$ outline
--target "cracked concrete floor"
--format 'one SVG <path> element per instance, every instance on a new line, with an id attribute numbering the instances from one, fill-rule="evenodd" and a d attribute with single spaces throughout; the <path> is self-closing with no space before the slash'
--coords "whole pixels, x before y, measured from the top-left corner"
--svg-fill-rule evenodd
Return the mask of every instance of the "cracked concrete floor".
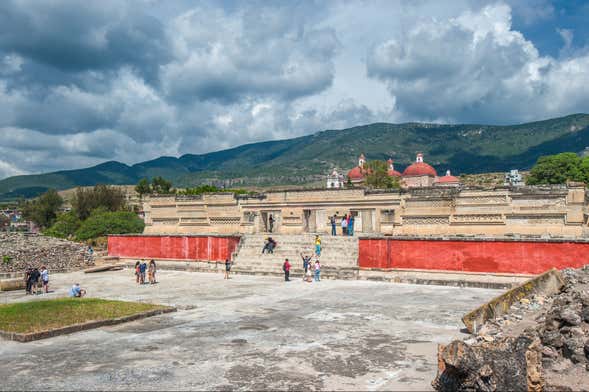
<path id="1" fill-rule="evenodd" d="M 446 343 L 461 335 L 461 317 L 466 312 L 499 294 L 496 290 L 354 281 L 327 280 L 317 283 L 305 283 L 297 279 L 287 283 L 278 278 L 237 275 L 227 282 L 218 274 L 163 271 L 158 272 L 159 285 L 137 286 L 130 270 L 92 274 L 74 273 L 51 275 L 52 294 L 31 297 L 19 292 L 0 293 L 0 303 L 51 298 L 65 295 L 72 283 L 79 282 L 88 290 L 89 296 L 176 305 L 179 312 L 113 326 L 27 343 L 0 341 L 0 388 L 4 390 L 127 390 L 131 389 L 152 390 L 257 390 L 261 389 L 322 390 L 428 390 L 436 372 L 437 343 Z"/>

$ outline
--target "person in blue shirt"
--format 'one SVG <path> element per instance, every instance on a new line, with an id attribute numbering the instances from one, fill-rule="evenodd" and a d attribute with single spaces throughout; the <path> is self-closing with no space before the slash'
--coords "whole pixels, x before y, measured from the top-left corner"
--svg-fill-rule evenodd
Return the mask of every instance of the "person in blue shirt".
<path id="1" fill-rule="evenodd" d="M 86 290 L 82 289 L 79 284 L 80 283 L 75 283 L 70 290 L 69 295 L 71 297 L 75 297 L 79 298 L 83 297 L 86 293 Z"/>
<path id="2" fill-rule="evenodd" d="M 147 264 L 146 263 L 143 259 L 140 265 L 140 284 L 145 284 L 145 280 L 147 268 Z"/>

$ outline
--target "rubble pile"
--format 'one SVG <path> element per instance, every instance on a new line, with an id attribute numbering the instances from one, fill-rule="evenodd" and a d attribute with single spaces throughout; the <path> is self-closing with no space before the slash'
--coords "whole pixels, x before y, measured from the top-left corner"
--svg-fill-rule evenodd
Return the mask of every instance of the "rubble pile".
<path id="1" fill-rule="evenodd" d="M 440 371 L 433 385 L 439 391 L 463 391 L 467 390 L 494 391 L 504 390 L 589 391 L 589 265 L 579 269 L 563 270 L 565 285 L 559 293 L 548 297 L 537 295 L 522 299 L 513 305 L 507 314 L 488 321 L 471 337 L 463 341 L 455 341 L 440 349 L 439 355 Z"/>
<path id="2" fill-rule="evenodd" d="M 87 248 L 82 244 L 60 239 L 35 234 L 13 233 L 0 233 L 0 272 L 22 272 L 29 267 L 39 267 L 45 264 L 50 271 L 60 271 L 73 270 L 83 268 L 93 264 L 93 257 L 87 253 Z"/>

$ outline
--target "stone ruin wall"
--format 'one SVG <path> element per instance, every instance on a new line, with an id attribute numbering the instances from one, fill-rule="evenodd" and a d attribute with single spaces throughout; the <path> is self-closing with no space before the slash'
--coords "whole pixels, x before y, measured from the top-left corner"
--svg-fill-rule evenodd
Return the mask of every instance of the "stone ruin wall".
<path id="1" fill-rule="evenodd" d="M 581 237 L 587 235 L 587 197 L 585 187 L 581 184 L 570 184 L 566 186 L 502 188 L 492 190 L 470 189 L 443 189 L 425 188 L 402 192 L 367 191 L 362 189 L 328 190 L 301 190 L 269 192 L 255 196 L 235 196 L 231 194 L 206 194 L 199 197 L 150 197 L 144 203 L 146 225 L 145 234 L 233 234 L 266 232 L 268 215 L 272 214 L 275 220 L 274 233 L 295 234 L 306 232 L 330 233 L 329 216 L 336 214 L 340 216 L 352 210 L 356 215 L 355 230 L 356 235 L 392 235 L 437 236 L 452 235 L 481 236 L 505 236 L 516 235 Z M 338 221 L 338 235 L 341 230 Z"/>

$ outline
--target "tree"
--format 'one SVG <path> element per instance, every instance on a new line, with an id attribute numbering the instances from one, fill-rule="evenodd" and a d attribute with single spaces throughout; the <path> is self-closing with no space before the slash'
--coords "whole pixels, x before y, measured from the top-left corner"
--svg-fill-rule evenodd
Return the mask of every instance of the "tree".
<path id="1" fill-rule="evenodd" d="M 388 175 L 388 165 L 386 161 L 373 160 L 375 161 L 370 161 L 365 164 L 365 182 L 366 186 L 373 188 L 382 189 L 392 189 L 399 188 L 399 184 L 397 178 Z"/>
<path id="2" fill-rule="evenodd" d="M 563 184 L 569 181 L 586 181 L 589 173 L 589 161 L 583 160 L 574 153 L 567 152 L 549 156 L 543 156 L 538 159 L 537 163 L 533 166 L 527 179 L 528 185 L 549 184 Z"/>
<path id="3" fill-rule="evenodd" d="M 77 229 L 80 227 L 81 223 L 77 215 L 74 211 L 70 211 L 58 215 L 57 219 L 53 225 L 42 233 L 47 235 L 59 238 L 69 238 L 74 235 Z"/>
<path id="4" fill-rule="evenodd" d="M 147 178 L 141 178 L 135 187 L 135 190 L 139 195 L 141 197 L 146 194 L 151 194 L 152 192 L 152 188 L 151 190 L 150 184 Z"/>
<path id="5" fill-rule="evenodd" d="M 169 181 L 160 176 L 159 176 L 152 178 L 152 183 L 151 185 L 153 193 L 160 194 L 167 194 L 174 193 L 171 191 L 172 185 L 173 184 Z"/>
<path id="6" fill-rule="evenodd" d="M 141 233 L 144 228 L 144 222 L 134 212 L 128 211 L 116 211 L 116 212 L 100 210 L 96 210 L 89 218 L 82 222 L 75 234 L 77 240 L 82 241 L 112 234 Z"/>
<path id="7" fill-rule="evenodd" d="M 92 188 L 77 188 L 71 203 L 72 203 L 72 207 L 80 220 L 84 220 L 89 217 L 93 210 L 100 208 L 110 211 L 116 211 L 123 210 L 127 207 L 125 194 L 122 190 L 112 186 L 102 185 L 97 185 Z"/>
<path id="8" fill-rule="evenodd" d="M 59 209 L 63 203 L 63 200 L 55 190 L 50 189 L 36 199 L 25 202 L 22 208 L 25 219 L 32 221 L 42 228 L 46 228 L 52 225 L 56 218 Z"/>

